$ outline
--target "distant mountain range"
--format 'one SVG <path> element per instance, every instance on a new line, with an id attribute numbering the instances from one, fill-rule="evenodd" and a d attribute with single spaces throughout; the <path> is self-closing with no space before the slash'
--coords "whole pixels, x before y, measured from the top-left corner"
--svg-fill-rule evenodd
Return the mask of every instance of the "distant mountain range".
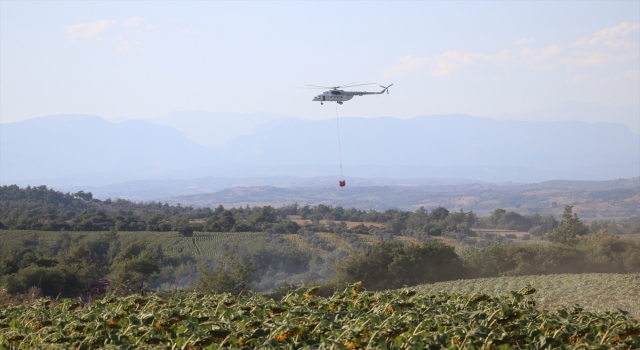
<path id="1" fill-rule="evenodd" d="M 640 104 L 634 104 L 615 108 L 611 108 L 595 103 L 572 101 L 571 100 L 554 107 L 542 109 L 528 113 L 514 114 L 506 114 L 498 117 L 497 119 L 507 120 L 512 119 L 524 120 L 545 121 L 579 120 L 594 123 L 604 120 L 612 123 L 616 123 L 626 125 L 634 132 L 640 134 Z"/>
<path id="2" fill-rule="evenodd" d="M 373 118 L 340 118 L 340 130 L 344 163 L 353 166 L 434 166 L 438 167 L 457 166 L 520 167 L 559 170 L 577 169 L 595 166 L 607 166 L 637 162 L 640 158 L 640 138 L 625 126 L 611 123 L 591 123 L 572 121 L 539 122 L 519 121 L 501 121 L 464 115 L 438 115 L 434 116 L 420 116 L 406 120 L 387 117 Z M 238 162 L 250 164 L 335 164 L 338 157 L 338 144 L 335 120 L 298 120 L 286 119 L 271 122 L 258 126 L 252 134 L 233 138 L 225 145 L 225 155 Z"/>
<path id="3" fill-rule="evenodd" d="M 154 118 L 147 120 L 155 124 L 172 127 L 179 130 L 196 143 L 209 147 L 220 148 L 224 146 L 226 142 L 237 136 L 250 135 L 258 125 L 263 124 L 269 121 L 283 119 L 293 119 L 293 117 L 288 117 L 275 114 L 262 112 L 246 113 L 211 113 L 200 111 L 182 111 L 168 114 L 164 116 Z"/>
<path id="4" fill-rule="evenodd" d="M 94 179 L 103 178 L 116 182 L 129 179 L 133 176 L 141 176 L 152 177 L 172 173 L 179 169 L 190 168 L 211 157 L 211 149 L 196 144 L 174 128 L 162 126 L 139 120 L 129 120 L 118 124 L 107 121 L 97 116 L 85 115 L 58 115 L 30 119 L 25 121 L 0 125 L 0 175 L 3 184 L 14 181 L 42 180 L 62 178 Z"/>
<path id="5" fill-rule="evenodd" d="M 338 176 L 338 140 L 335 120 L 302 120 L 265 114 L 217 116 L 207 123 L 207 115 L 192 114 L 169 116 L 153 121 L 131 120 L 115 123 L 91 115 L 64 115 L 41 117 L 19 122 L 0 125 L 0 183 L 27 185 L 96 186 L 136 180 L 163 179 L 191 179 L 205 177 Z M 638 176 L 640 171 L 640 137 L 626 126 L 612 123 L 591 123 L 572 121 L 504 121 L 461 115 L 441 115 L 437 116 L 421 116 L 406 120 L 387 117 L 373 118 L 340 118 L 340 128 L 345 174 L 356 177 L 435 178 L 457 178 L 487 181 L 537 182 L 554 179 L 603 180 Z M 224 135 L 230 118 L 246 118 L 245 131 L 238 122 Z M 205 145 L 207 135 L 219 140 Z M 194 134 L 194 125 L 201 129 Z M 184 129 L 190 137 L 176 128 Z"/>
<path id="6" fill-rule="evenodd" d="M 228 188 L 214 193 L 179 196 L 164 200 L 172 204 L 214 207 L 221 204 L 227 207 L 272 205 L 277 206 L 293 203 L 315 205 L 319 204 L 381 210 L 392 208 L 414 210 L 421 206 L 431 210 L 440 206 L 453 210 L 472 210 L 482 216 L 490 215 L 493 210 L 500 208 L 511 210 L 524 214 L 552 214 L 557 217 L 561 216 L 564 205 L 574 205 L 574 211 L 584 218 L 623 218 L 638 217 L 640 210 L 640 177 L 629 179 L 622 179 L 610 181 L 548 181 L 534 184 L 458 183 L 441 183 L 430 185 L 392 185 L 382 186 L 378 185 L 350 186 L 343 188 L 336 186 L 305 186 L 287 187 L 261 186 Z"/>

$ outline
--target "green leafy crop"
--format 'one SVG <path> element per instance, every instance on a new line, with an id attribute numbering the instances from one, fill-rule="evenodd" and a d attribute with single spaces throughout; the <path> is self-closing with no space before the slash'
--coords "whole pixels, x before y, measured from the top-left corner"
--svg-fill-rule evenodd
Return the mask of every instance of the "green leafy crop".
<path id="1" fill-rule="evenodd" d="M 628 349 L 640 347 L 640 327 L 634 319 L 622 311 L 598 313 L 587 312 L 576 306 L 555 311 L 538 310 L 528 295 L 536 292 L 533 288 L 527 287 L 503 297 L 492 297 L 487 295 L 427 294 L 408 289 L 374 293 L 360 292 L 358 283 L 328 298 L 317 297 L 318 288 L 302 288 L 289 293 L 278 302 L 259 295 L 238 296 L 227 294 L 204 295 L 194 294 L 167 300 L 154 296 L 117 298 L 110 295 L 89 305 L 82 305 L 73 300 L 65 300 L 55 306 L 46 300 L 16 306 L 4 307 L 0 310 L 0 347 L 15 349 L 40 348 L 72 348 L 83 349 L 106 348 L 130 349 L 163 348 L 169 349 L 270 348 L 324 348 L 347 349 L 364 348 L 439 349 L 521 349 L 604 348 Z"/>

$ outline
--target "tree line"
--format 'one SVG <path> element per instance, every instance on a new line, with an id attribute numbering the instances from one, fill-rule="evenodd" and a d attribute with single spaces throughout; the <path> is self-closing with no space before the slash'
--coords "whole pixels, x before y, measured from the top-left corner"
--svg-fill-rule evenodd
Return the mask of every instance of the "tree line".
<path id="1" fill-rule="evenodd" d="M 253 231 L 281 233 L 296 233 L 301 227 L 286 217 L 296 215 L 303 219 L 317 223 L 321 220 L 380 223 L 385 224 L 391 233 L 400 234 L 404 231 L 418 231 L 437 236 L 445 232 L 468 232 L 471 227 L 478 224 L 482 227 L 511 228 L 514 214 L 519 217 L 518 224 L 522 223 L 522 215 L 508 212 L 509 219 L 488 221 L 479 219 L 473 211 L 450 212 L 445 208 L 437 208 L 429 212 L 423 207 L 413 212 L 393 209 L 383 211 L 365 210 L 320 204 L 315 206 L 293 204 L 275 208 L 270 206 L 227 208 L 219 205 L 216 209 L 176 205 L 158 202 L 134 202 L 122 199 L 100 201 L 89 192 L 63 193 L 43 186 L 22 188 L 12 185 L 0 187 L 0 228 L 27 230 L 107 231 L 113 229 L 120 231 L 177 231 L 188 234 L 194 231 L 215 232 L 238 232 Z M 525 221 L 531 226 L 544 220 L 537 218 L 530 220 L 525 217 Z M 368 233 L 368 228 L 358 227 L 358 233 Z M 551 222 L 544 227 L 552 228 L 555 222 Z"/>
<path id="2" fill-rule="evenodd" d="M 42 186 L 21 188 L 16 185 L 0 186 L 0 229 L 67 231 L 155 231 L 160 232 L 177 231 L 184 235 L 191 235 L 194 231 L 213 232 L 245 232 L 249 231 L 279 233 L 298 233 L 301 229 L 300 225 L 288 219 L 291 214 L 319 225 L 320 220 L 331 222 L 344 221 L 378 223 L 384 224 L 386 234 L 424 237 L 455 233 L 473 237 L 472 228 L 501 229 L 524 231 L 536 236 L 541 236 L 557 227 L 559 221 L 551 215 L 543 216 L 538 214 L 524 215 L 498 208 L 488 217 L 480 218 L 472 211 L 450 211 L 442 207 L 429 211 L 422 207 L 412 211 L 390 209 L 383 211 L 365 210 L 320 204 L 314 206 L 293 204 L 275 208 L 270 206 L 226 208 L 220 205 L 216 208 L 184 206 L 158 202 L 135 202 L 123 199 L 111 200 L 101 200 L 94 198 L 91 192 L 64 193 Z M 604 228 L 613 233 L 640 233 L 640 221 L 618 222 L 614 220 L 597 220 L 587 226 L 591 233 Z M 350 231 L 354 233 L 371 234 L 372 227 L 362 225 Z"/>
<path id="3" fill-rule="evenodd" d="M 112 229 L 119 231 L 156 231 L 160 232 L 177 231 L 184 235 L 191 235 L 194 231 L 213 232 L 244 232 L 251 231 L 277 233 L 297 233 L 301 229 L 300 225 L 288 219 L 288 215 L 296 215 L 317 225 L 320 220 L 380 223 L 385 225 L 387 230 L 396 235 L 414 231 L 437 236 L 441 235 L 445 232 L 468 232 L 479 219 L 472 211 L 449 212 L 446 208 L 436 208 L 429 213 L 424 207 L 412 212 L 395 209 L 389 209 L 384 211 L 351 209 L 321 204 L 314 206 L 293 204 L 275 208 L 271 206 L 226 208 L 221 205 L 213 209 L 207 207 L 199 208 L 156 202 L 138 203 L 122 199 L 104 201 L 94 198 L 91 192 L 64 193 L 49 189 L 45 186 L 20 188 L 15 185 L 0 187 L 0 228 L 27 230 L 108 231 Z M 362 224 L 354 233 L 368 234 L 370 229 Z"/>
<path id="4" fill-rule="evenodd" d="M 45 296 L 74 296 L 86 294 L 86 281 L 106 276 L 112 281 L 111 290 L 117 294 L 131 294 L 169 280 L 178 285 L 177 280 L 188 274 L 196 277 L 180 287 L 209 293 L 220 292 L 231 292 L 236 294 L 253 290 L 271 291 L 276 296 L 294 286 L 281 277 L 294 276 L 289 281 L 299 281 L 304 275 L 309 283 L 319 285 L 326 294 L 360 280 L 367 290 L 384 290 L 457 279 L 571 273 L 640 273 L 640 243 L 622 238 L 604 229 L 592 234 L 568 205 L 556 228 L 545 235 L 545 242 L 521 244 L 493 243 L 483 249 L 470 247 L 458 252 L 452 246 L 436 238 L 419 244 L 408 244 L 398 240 L 381 241 L 375 244 L 367 244 L 357 241 L 358 235 L 342 231 L 337 231 L 354 249 L 350 251 L 328 248 L 327 243 L 318 242 L 310 224 L 302 234 L 313 247 L 325 249 L 326 254 L 321 256 L 285 243 L 280 234 L 272 234 L 262 247 L 250 252 L 241 247 L 229 246 L 209 261 L 196 261 L 192 256 L 181 254 L 166 254 L 161 246 L 138 241 L 123 245 L 115 231 L 105 232 L 86 240 L 82 234 L 66 234 L 56 242 L 42 248 L 28 236 L 24 238 L 20 249 L 5 251 L 0 259 L 0 283 L 6 292 L 12 294 L 25 293 L 34 286 Z"/>

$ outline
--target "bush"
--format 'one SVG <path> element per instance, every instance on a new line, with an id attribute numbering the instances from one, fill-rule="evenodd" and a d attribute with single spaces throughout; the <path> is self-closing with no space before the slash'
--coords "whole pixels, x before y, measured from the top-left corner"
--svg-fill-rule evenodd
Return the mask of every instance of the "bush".
<path id="1" fill-rule="evenodd" d="M 459 278 L 463 276 L 463 267 L 462 262 L 452 247 L 437 241 L 421 244 L 404 245 L 396 242 L 389 243 L 385 242 L 379 243 L 370 248 L 366 248 L 344 258 L 334 264 L 335 274 L 331 282 L 336 284 L 351 283 L 362 281 L 364 287 L 370 290 L 392 289 Z"/>
<path id="2" fill-rule="evenodd" d="M 614 234 L 605 229 L 593 234 L 589 235 L 579 243 L 578 248 L 583 252 L 587 261 L 586 264 L 590 272 L 624 272 L 631 273 L 640 272 L 640 244 L 632 241 L 625 240 L 621 240 Z"/>
<path id="3" fill-rule="evenodd" d="M 535 226 L 528 230 L 528 232 L 529 234 L 535 236 L 541 236 L 544 234 L 542 226 Z"/>
<path id="4" fill-rule="evenodd" d="M 566 255 L 560 255 L 554 254 L 553 249 L 545 247 L 541 245 L 514 245 L 503 243 L 495 243 L 489 245 L 483 249 L 469 249 L 462 255 L 466 265 L 467 275 L 468 278 L 474 278 L 523 275 L 532 274 L 559 273 L 554 268 L 560 261 L 566 263 L 571 259 L 566 256 L 577 257 L 577 252 L 573 249 L 576 254 L 571 254 L 567 251 L 562 252 Z"/>
<path id="5" fill-rule="evenodd" d="M 381 241 L 386 242 L 391 242 L 395 240 L 395 235 L 393 232 L 385 230 L 386 229 L 375 229 L 371 230 L 371 235 L 372 235 Z"/>
<path id="6" fill-rule="evenodd" d="M 136 242 L 131 244 L 121 251 L 114 259 L 111 269 L 110 279 L 112 280 L 111 288 L 120 294 L 127 294 L 145 286 L 153 277 L 160 273 L 160 257 L 150 250 L 141 242 Z"/>
<path id="7" fill-rule="evenodd" d="M 252 263 L 242 264 L 237 256 L 232 251 L 224 251 L 221 255 L 216 258 L 213 269 L 210 269 L 208 265 L 202 264 L 198 264 L 198 271 L 200 275 L 196 282 L 196 289 L 201 292 L 206 293 L 231 293 L 236 295 L 247 289 L 248 285 L 251 281 L 253 270 Z"/>
<path id="8" fill-rule="evenodd" d="M 45 296 L 54 296 L 61 292 L 63 289 L 65 277 L 63 272 L 56 267 L 43 267 L 32 265 L 19 270 L 16 274 L 4 276 L 2 283 L 7 292 L 12 294 L 17 293 L 24 293 L 33 287 L 38 287 Z"/>
<path id="9" fill-rule="evenodd" d="M 360 224 L 356 226 L 355 226 L 348 230 L 352 233 L 359 234 L 368 234 L 370 233 L 370 229 L 366 226 L 364 224 Z"/>
<path id="10" fill-rule="evenodd" d="M 630 241 L 621 240 L 616 236 L 606 230 L 602 230 L 583 239 L 576 245 L 570 245 L 553 243 L 547 245 L 530 243 L 521 245 L 499 243 L 490 245 L 483 249 L 469 249 L 463 254 L 468 278 L 554 274 L 569 273 L 595 273 L 599 272 L 616 273 L 631 273 L 640 272 L 640 244 Z"/>

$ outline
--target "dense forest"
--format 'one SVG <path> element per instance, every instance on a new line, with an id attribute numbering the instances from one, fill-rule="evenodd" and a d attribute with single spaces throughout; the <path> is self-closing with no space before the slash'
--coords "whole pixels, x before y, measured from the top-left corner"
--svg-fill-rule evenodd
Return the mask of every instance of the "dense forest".
<path id="1" fill-rule="evenodd" d="M 327 291 L 361 280 L 365 289 L 376 290 L 465 278 L 563 273 L 608 272 L 640 272 L 640 243 L 617 236 L 621 233 L 640 233 L 638 221 L 601 220 L 585 224 L 566 205 L 563 217 L 528 215 L 497 209 L 490 217 L 479 218 L 471 211 L 450 211 L 445 208 L 433 209 L 368 211 L 323 205 L 310 206 L 293 204 L 280 207 L 197 208 L 153 202 L 137 203 L 125 200 L 97 200 L 89 192 L 63 193 L 44 187 L 2 186 L 0 190 L 0 220 L 2 229 L 25 230 L 24 234 L 2 245 L 0 263 L 0 282 L 5 292 L 16 296 L 34 289 L 45 295 L 84 295 L 88 280 L 107 277 L 111 280 L 110 291 L 126 294 L 149 289 L 193 288 L 203 291 L 223 291 L 240 292 L 247 289 L 274 292 L 302 282 L 322 285 Z M 228 232 L 229 237 L 240 236 L 245 232 L 263 232 L 246 242 L 257 241 L 250 247 L 233 238 L 223 242 L 222 249 L 208 258 L 197 258 L 183 251 L 168 251 L 159 238 L 178 237 L 194 244 L 207 232 Z M 486 240 L 490 234 L 479 229 L 505 229 L 528 232 L 539 239 L 526 244 L 513 244 L 503 240 Z M 439 238 L 467 241 L 482 237 L 488 244 L 459 251 Z M 145 235 L 158 236 L 158 240 L 135 239 L 144 232 L 122 235 L 128 231 L 145 231 Z M 298 236 L 302 243 L 294 246 L 285 237 Z M 344 221 L 363 223 L 348 228 Z M 421 244 L 409 243 L 399 237 L 408 237 Z M 367 235 L 375 237 L 377 243 L 367 243 Z M 339 241 L 328 239 L 325 233 L 333 234 Z M 297 223 L 292 216 L 306 221 Z"/>

